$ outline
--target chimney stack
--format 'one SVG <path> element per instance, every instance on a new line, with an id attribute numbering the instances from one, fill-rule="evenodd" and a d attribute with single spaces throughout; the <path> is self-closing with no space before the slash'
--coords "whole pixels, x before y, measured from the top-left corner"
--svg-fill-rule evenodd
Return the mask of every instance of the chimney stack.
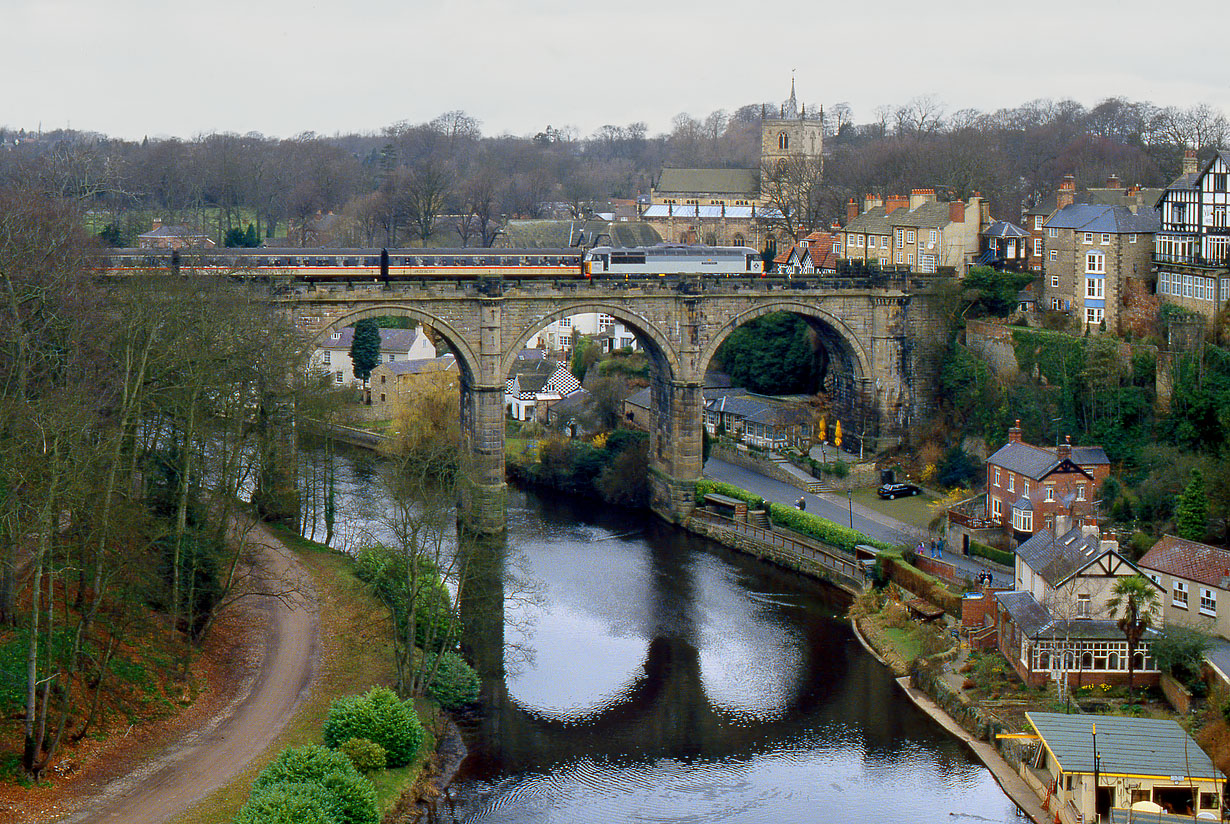
<path id="1" fill-rule="evenodd" d="M 1119 177 L 1115 174 L 1111 174 L 1107 179 L 1106 184 L 1106 188 L 1111 189 L 1118 189 L 1122 187 Z"/>
<path id="2" fill-rule="evenodd" d="M 961 200 L 956 200 L 949 203 L 949 221 L 955 223 L 963 223 L 965 219 L 965 203 Z"/>
<path id="3" fill-rule="evenodd" d="M 1196 151 L 1192 149 L 1185 150 L 1182 162 L 1182 175 L 1193 174 L 1198 173 L 1198 163 Z"/>
<path id="4" fill-rule="evenodd" d="M 1054 536 L 1057 538 L 1063 536 L 1072 529 L 1071 516 L 1065 512 L 1060 512 L 1055 515 L 1054 528 Z"/>
<path id="5" fill-rule="evenodd" d="M 151 232 L 152 231 L 156 230 L 162 227 L 163 223 L 161 218 L 154 218 L 152 224 Z"/>
<path id="6" fill-rule="evenodd" d="M 909 201 L 909 207 L 912 211 L 925 203 L 936 200 L 936 194 L 934 189 L 912 189 Z"/>
<path id="7" fill-rule="evenodd" d="M 1060 460 L 1070 459 L 1071 455 L 1071 437 L 1069 435 L 1065 437 L 1065 441 L 1057 447 L 1057 458 Z"/>
<path id="8" fill-rule="evenodd" d="M 1017 443 L 1021 442 L 1021 436 L 1020 421 L 1018 418 L 1015 422 L 1014 426 L 1008 429 L 1008 443 Z"/>
<path id="9" fill-rule="evenodd" d="M 1073 174 L 1066 174 L 1061 182 L 1057 196 L 1056 205 L 1056 209 L 1062 209 L 1074 203 L 1075 193 L 1075 179 Z"/>
<path id="10" fill-rule="evenodd" d="M 883 206 L 884 202 L 883 198 L 875 194 L 869 194 L 864 195 L 864 213 L 878 206 Z"/>
<path id="11" fill-rule="evenodd" d="M 855 198 L 851 196 L 847 204 L 846 217 L 848 223 L 859 216 L 859 207 Z"/>
<path id="12" fill-rule="evenodd" d="M 885 208 L 886 214 L 890 214 L 894 211 L 900 208 L 912 208 L 910 199 L 900 195 L 890 195 L 885 198 Z"/>

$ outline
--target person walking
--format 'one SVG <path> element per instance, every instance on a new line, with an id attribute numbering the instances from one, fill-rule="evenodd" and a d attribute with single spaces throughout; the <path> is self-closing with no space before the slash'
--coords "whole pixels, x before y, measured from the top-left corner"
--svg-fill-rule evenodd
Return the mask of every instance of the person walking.
<path id="1" fill-rule="evenodd" d="M 796 503 L 796 507 L 801 511 L 805 511 L 806 502 L 804 497 L 800 496 Z"/>

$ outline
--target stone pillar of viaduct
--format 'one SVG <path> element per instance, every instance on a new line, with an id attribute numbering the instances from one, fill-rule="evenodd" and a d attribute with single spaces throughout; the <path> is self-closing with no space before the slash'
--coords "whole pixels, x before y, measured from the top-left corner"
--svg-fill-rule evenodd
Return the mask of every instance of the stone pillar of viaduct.
<path id="1" fill-rule="evenodd" d="M 504 385 L 516 355 L 533 335 L 550 322 L 574 314 L 597 311 L 614 316 L 636 332 L 650 357 L 653 418 L 649 442 L 653 509 L 673 521 L 686 516 L 693 508 L 695 483 L 702 475 L 703 377 L 721 343 L 737 326 L 774 311 L 794 312 L 808 319 L 829 356 L 835 379 L 848 392 L 839 409 L 845 431 L 863 431 L 872 449 L 896 443 L 908 432 L 916 414 L 929 406 L 931 380 L 915 362 L 920 336 L 934 336 L 939 329 L 925 303 L 888 284 L 848 283 L 790 285 L 769 281 L 709 281 L 692 283 L 686 291 L 666 282 L 636 286 L 564 279 L 495 285 L 453 282 L 346 285 L 283 284 L 273 296 L 315 340 L 366 317 L 410 316 L 430 328 L 449 345 L 459 360 L 462 387 L 461 412 L 466 479 L 460 501 L 462 518 L 478 532 L 497 532 L 504 527 L 506 502 L 504 471 Z"/>

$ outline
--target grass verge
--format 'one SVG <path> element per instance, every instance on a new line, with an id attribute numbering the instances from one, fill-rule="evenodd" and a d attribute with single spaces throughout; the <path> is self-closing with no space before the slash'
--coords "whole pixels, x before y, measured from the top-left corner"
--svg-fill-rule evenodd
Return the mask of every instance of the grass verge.
<path id="1" fill-rule="evenodd" d="M 393 674 L 383 608 L 372 599 L 361 582 L 354 577 L 349 558 L 287 530 L 270 527 L 271 531 L 294 551 L 311 575 L 319 599 L 321 655 L 315 684 L 286 727 L 274 742 L 238 776 L 174 820 L 175 824 L 215 824 L 231 820 L 247 799 L 252 782 L 262 769 L 284 748 L 320 742 L 322 726 L 333 699 L 343 695 L 364 692 L 374 684 L 392 684 Z M 399 788 L 411 782 L 426 759 L 424 754 L 400 778 Z M 429 739 L 430 746 L 424 746 L 424 753 L 431 753 L 435 741 Z"/>

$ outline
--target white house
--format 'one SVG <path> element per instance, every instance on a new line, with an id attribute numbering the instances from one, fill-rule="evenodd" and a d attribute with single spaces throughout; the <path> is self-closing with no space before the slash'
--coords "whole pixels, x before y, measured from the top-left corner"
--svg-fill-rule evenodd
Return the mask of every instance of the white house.
<path id="1" fill-rule="evenodd" d="M 349 327 L 333 332 L 320 344 L 312 355 L 313 371 L 332 373 L 334 384 L 340 386 L 362 385 L 361 381 L 356 380 L 352 360 L 349 354 L 354 334 L 354 327 Z M 390 363 L 433 359 L 436 355 L 435 346 L 421 328 L 409 329 L 380 329 L 381 340 L 380 363 Z"/>
<path id="2" fill-rule="evenodd" d="M 564 364 L 550 360 L 518 359 L 506 383 L 505 406 L 508 414 L 515 419 L 523 421 L 534 419 L 538 404 L 556 401 L 580 388 L 580 383 Z"/>
<path id="3" fill-rule="evenodd" d="M 605 313 L 582 313 L 557 320 L 549 324 L 530 340 L 527 347 L 537 349 L 569 355 L 578 334 L 601 340 L 604 352 L 627 348 L 641 348 L 636 335 L 617 319 Z"/>

